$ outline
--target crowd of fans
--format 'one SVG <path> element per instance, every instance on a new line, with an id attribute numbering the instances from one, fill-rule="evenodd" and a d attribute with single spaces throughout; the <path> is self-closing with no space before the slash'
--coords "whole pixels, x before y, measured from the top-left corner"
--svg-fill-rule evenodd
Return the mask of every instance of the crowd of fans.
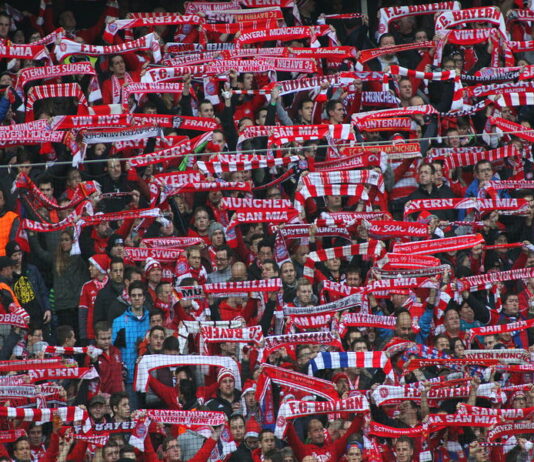
<path id="1" fill-rule="evenodd" d="M 149 1 L 120 0 L 64 2 L 2 2 L 0 17 L 0 397 L 0 461 L 158 461 L 301 462 L 534 461 L 534 251 L 533 66 L 534 11 L 521 1 L 375 2 L 337 1 L 321 4 L 317 0 Z"/>

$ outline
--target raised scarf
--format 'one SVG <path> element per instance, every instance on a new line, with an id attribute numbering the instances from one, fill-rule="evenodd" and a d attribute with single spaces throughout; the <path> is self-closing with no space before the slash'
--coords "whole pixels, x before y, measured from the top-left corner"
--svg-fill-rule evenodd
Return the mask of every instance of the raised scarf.
<path id="1" fill-rule="evenodd" d="M 517 214 L 523 214 L 527 212 L 529 207 L 528 201 L 521 199 L 494 199 L 462 198 L 452 198 L 448 199 L 420 199 L 412 200 L 408 206 L 405 205 L 404 216 L 425 210 L 473 209 L 481 213 L 498 209 L 500 213 Z"/>
<path id="2" fill-rule="evenodd" d="M 208 343 L 220 343 L 224 342 L 239 343 L 253 343 L 258 346 L 263 342 L 263 335 L 261 326 L 255 326 L 239 328 L 224 328 L 212 326 L 205 326 L 200 328 L 200 350 L 202 354 L 209 354 L 208 349 Z"/>
<path id="3" fill-rule="evenodd" d="M 235 155 L 235 161 L 231 159 L 225 160 L 219 160 L 215 159 L 210 161 L 199 161 L 195 164 L 203 173 L 216 173 L 220 174 L 225 172 L 244 171 L 260 168 L 266 168 L 287 166 L 300 160 L 298 156 L 291 156 L 280 158 L 269 158 L 264 156 L 250 155 Z"/>
<path id="4" fill-rule="evenodd" d="M 437 253 L 448 252 L 470 248 L 474 247 L 485 242 L 483 236 L 479 234 L 470 234 L 472 235 L 457 236 L 448 238 L 434 239 L 422 241 L 403 243 L 396 243 L 393 248 L 393 253 L 402 253 L 420 255 L 427 255 Z"/>
<path id="5" fill-rule="evenodd" d="M 452 29 L 458 26 L 473 22 L 489 23 L 498 27 L 504 38 L 507 37 L 507 32 L 504 18 L 500 10 L 496 7 L 481 7 L 479 8 L 472 8 L 460 10 L 448 11 L 443 12 L 435 18 L 435 28 L 436 32 L 446 29 Z"/>
<path id="6" fill-rule="evenodd" d="M 389 379 L 394 380 L 392 365 L 385 351 L 372 351 L 370 352 L 320 352 L 315 358 L 310 361 L 309 365 L 308 374 L 312 375 L 319 370 L 327 369 L 350 368 L 375 368 L 382 369 Z"/>
<path id="7" fill-rule="evenodd" d="M 328 35 L 333 43 L 337 44 L 337 38 L 335 34 L 328 25 L 318 25 L 316 26 L 307 26 L 285 27 L 269 29 L 259 29 L 250 31 L 242 34 L 235 41 L 236 47 L 240 48 L 243 44 L 256 43 L 268 41 L 282 41 L 282 42 L 299 39 L 306 38 L 310 39 L 312 47 L 319 44 L 317 37 Z"/>
<path id="8" fill-rule="evenodd" d="M 125 257 L 129 260 L 139 262 L 145 262 L 148 258 L 152 258 L 161 263 L 169 263 L 176 262 L 179 257 L 184 254 L 184 250 L 180 248 L 153 248 L 131 247 L 124 247 Z"/>
<path id="9" fill-rule="evenodd" d="M 65 84 L 56 84 L 36 86 L 32 87 L 28 92 L 25 107 L 25 118 L 26 122 L 34 120 L 34 115 L 33 106 L 36 101 L 48 98 L 62 98 L 71 97 L 76 98 L 78 103 L 77 110 L 78 115 L 83 115 L 88 113 L 87 109 L 88 103 L 79 83 L 67 83 Z"/>

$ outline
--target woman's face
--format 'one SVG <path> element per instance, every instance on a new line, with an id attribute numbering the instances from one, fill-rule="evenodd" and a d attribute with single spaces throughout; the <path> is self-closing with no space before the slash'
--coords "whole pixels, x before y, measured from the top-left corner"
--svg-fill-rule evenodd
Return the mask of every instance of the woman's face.
<path id="1" fill-rule="evenodd" d="M 60 242 L 61 248 L 64 252 L 69 252 L 72 248 L 73 241 L 71 237 L 68 233 L 62 233 L 60 238 Z"/>
<path id="2" fill-rule="evenodd" d="M 361 449 L 357 446 L 354 446 L 350 447 L 347 453 L 347 461 L 350 462 L 361 462 L 362 460 L 362 454 Z"/>
<path id="3" fill-rule="evenodd" d="M 462 341 L 457 340 L 455 343 L 454 348 L 454 352 L 455 356 L 460 357 L 461 357 L 464 355 L 465 347 Z"/>

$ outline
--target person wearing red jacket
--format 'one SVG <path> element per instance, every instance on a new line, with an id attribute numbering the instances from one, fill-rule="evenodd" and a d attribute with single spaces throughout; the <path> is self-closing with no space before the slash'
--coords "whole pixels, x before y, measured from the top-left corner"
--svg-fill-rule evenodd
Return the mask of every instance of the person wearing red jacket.
<path id="1" fill-rule="evenodd" d="M 321 421 L 317 419 L 311 419 L 308 424 L 307 436 L 311 443 L 306 444 L 301 441 L 292 425 L 288 425 L 287 430 L 287 441 L 294 450 L 297 457 L 300 460 L 307 456 L 314 456 L 320 462 L 329 462 L 339 460 L 345 451 L 349 437 L 363 426 L 363 417 L 357 416 L 352 422 L 346 433 L 340 438 L 328 444 L 325 440 L 325 434 L 323 425 Z"/>

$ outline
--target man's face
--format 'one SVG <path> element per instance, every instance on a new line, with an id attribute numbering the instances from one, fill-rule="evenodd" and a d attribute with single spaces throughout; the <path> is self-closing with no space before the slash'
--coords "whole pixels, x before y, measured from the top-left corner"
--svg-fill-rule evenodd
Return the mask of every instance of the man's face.
<path id="1" fill-rule="evenodd" d="M 99 331 L 96 336 L 96 346 L 101 349 L 105 351 L 107 351 L 111 345 L 112 333 L 111 329 L 107 331 Z"/>
<path id="2" fill-rule="evenodd" d="M 277 277 L 278 275 L 272 263 L 268 262 L 269 263 L 264 263 L 262 266 L 262 279 L 269 279 Z"/>
<path id="3" fill-rule="evenodd" d="M 398 317 L 396 329 L 396 336 L 403 338 L 407 338 L 412 332 L 412 323 L 411 316 L 407 313 L 401 313 Z"/>
<path id="4" fill-rule="evenodd" d="M 299 299 L 302 304 L 307 304 L 311 303 L 313 292 L 312 287 L 310 284 L 306 284 L 297 288 L 296 294 L 298 299 Z"/>
<path id="5" fill-rule="evenodd" d="M 318 420 L 315 419 L 310 422 L 308 430 L 308 437 L 313 444 L 320 444 L 324 443 L 325 438 L 323 424 Z"/>
<path id="6" fill-rule="evenodd" d="M 238 441 L 242 441 L 244 437 L 245 431 L 245 427 L 244 423 L 242 419 L 235 419 L 230 422 L 230 431 L 232 436 L 234 440 Z"/>
<path id="7" fill-rule="evenodd" d="M 214 108 L 212 104 L 208 102 L 207 102 L 200 104 L 199 110 L 199 114 L 201 117 L 214 118 L 215 113 L 214 112 Z"/>
<path id="8" fill-rule="evenodd" d="M 368 351 L 368 349 L 367 344 L 363 341 L 354 343 L 353 351 L 356 352 L 364 352 Z"/>
<path id="9" fill-rule="evenodd" d="M 16 265 L 20 265 L 22 263 L 23 255 L 22 251 L 18 250 L 12 254 L 10 258 L 18 264 Z"/>
<path id="10" fill-rule="evenodd" d="M 76 343 L 76 337 L 74 331 L 72 331 L 70 337 L 68 337 L 65 341 L 65 346 L 68 347 L 74 347 Z"/>
<path id="11" fill-rule="evenodd" d="M 259 441 L 259 445 L 263 454 L 275 448 L 275 439 L 274 434 L 270 432 L 266 432 L 261 435 L 261 439 Z"/>
<path id="12" fill-rule="evenodd" d="M 400 82 L 399 87 L 399 92 L 402 100 L 403 99 L 408 99 L 412 97 L 413 96 L 412 85 L 410 81 L 408 80 L 404 80 Z"/>
<path id="13" fill-rule="evenodd" d="M 433 163 L 435 173 L 434 174 L 434 183 L 439 186 L 444 182 L 442 167 L 439 163 Z"/>
<path id="14" fill-rule="evenodd" d="M 222 230 L 217 230 L 212 233 L 211 240 L 211 242 L 213 247 L 217 247 L 223 245 L 225 236 Z"/>
<path id="15" fill-rule="evenodd" d="M 170 283 L 166 283 L 161 285 L 159 289 L 158 298 L 164 302 L 167 303 L 171 300 L 170 299 L 172 292 L 172 287 Z"/>
<path id="16" fill-rule="evenodd" d="M 448 339 L 441 337 L 436 342 L 436 348 L 438 351 L 442 351 L 445 349 L 449 349 L 450 346 L 449 343 Z"/>
<path id="17" fill-rule="evenodd" d="M 224 148 L 226 143 L 225 138 L 223 134 L 219 132 L 215 132 L 217 133 L 214 133 L 212 139 L 212 143 L 220 147 L 221 152 Z"/>
<path id="18" fill-rule="evenodd" d="M 253 85 L 254 75 L 250 73 L 247 73 L 243 75 L 243 89 L 247 90 L 251 90 Z"/>
<path id="19" fill-rule="evenodd" d="M 262 126 L 265 125 L 266 121 L 267 114 L 267 110 L 260 110 L 258 113 L 258 115 L 256 121 L 256 125 Z"/>
<path id="20" fill-rule="evenodd" d="M 6 266 L 6 267 L 1 269 L 0 271 L 0 275 L 8 281 L 12 281 L 13 277 L 13 273 L 14 269 L 13 266 Z"/>
<path id="21" fill-rule="evenodd" d="M 302 348 L 299 352 L 297 358 L 297 363 L 299 367 L 304 367 L 309 361 L 311 357 L 312 353 L 311 349 L 309 348 Z"/>
<path id="22" fill-rule="evenodd" d="M 428 40 L 428 37 L 426 32 L 424 31 L 418 31 L 415 35 L 415 42 L 423 42 Z"/>
<path id="23" fill-rule="evenodd" d="M 343 104 L 339 103 L 337 103 L 333 109 L 329 111 L 329 116 L 332 122 L 336 124 L 340 124 L 343 122 L 345 113 L 344 109 Z"/>
<path id="24" fill-rule="evenodd" d="M 287 263 L 282 264 L 281 271 L 281 278 L 284 283 L 289 284 L 294 284 L 294 283 L 296 279 L 296 272 L 293 263 L 289 262 L 285 262 Z"/>
<path id="25" fill-rule="evenodd" d="M 444 319 L 444 325 L 447 330 L 452 331 L 457 331 L 460 327 L 460 318 L 458 313 L 454 310 L 449 310 L 446 314 L 446 315 Z"/>
<path id="26" fill-rule="evenodd" d="M 490 163 L 481 163 L 477 168 L 475 174 L 476 178 L 481 182 L 485 182 L 490 181 L 493 175 L 493 172 L 492 167 Z"/>
<path id="27" fill-rule="evenodd" d="M 346 284 L 351 287 L 359 287 L 362 283 L 362 278 L 360 274 L 356 272 L 351 272 L 347 274 L 346 279 Z"/>
<path id="28" fill-rule="evenodd" d="M 432 184 L 434 179 L 434 175 L 432 173 L 431 167 L 427 165 L 423 166 L 419 169 L 419 184 L 423 186 L 426 186 Z"/>
<path id="29" fill-rule="evenodd" d="M 110 68 L 114 74 L 115 75 L 121 77 L 125 74 L 126 70 L 126 68 L 124 60 L 121 56 L 116 56 L 112 59 Z"/>
<path id="30" fill-rule="evenodd" d="M 196 229 L 201 232 L 206 232 L 208 228 L 209 224 L 209 216 L 207 212 L 203 211 L 199 211 L 195 216 L 195 220 L 194 221 Z"/>
<path id="31" fill-rule="evenodd" d="M 194 269 L 199 269 L 201 266 L 201 256 L 200 251 L 196 250 L 192 250 L 194 251 L 191 251 L 188 257 L 188 262 L 190 266 Z"/>
<path id="32" fill-rule="evenodd" d="M 160 266 L 159 265 L 151 268 L 147 276 L 148 281 L 153 284 L 157 285 L 161 282 L 162 274 L 162 270 Z"/>
<path id="33" fill-rule="evenodd" d="M 51 199 L 53 196 L 53 187 L 51 183 L 43 183 L 39 185 L 39 189 L 43 195 L 49 199 Z"/>
<path id="34" fill-rule="evenodd" d="M 142 289 L 133 289 L 130 294 L 131 304 L 133 309 L 138 310 L 142 308 L 145 301 L 145 297 L 144 293 Z"/>
<path id="35" fill-rule="evenodd" d="M 168 462 L 179 462 L 181 459 L 181 448 L 179 445 L 177 440 L 173 440 L 168 443 L 165 453 L 165 460 Z"/>
<path id="36" fill-rule="evenodd" d="M 118 404 L 116 407 L 116 414 L 122 419 L 128 419 L 130 416 L 130 406 L 129 399 L 127 398 L 123 398 Z"/>
<path id="37" fill-rule="evenodd" d="M 409 444 L 410 443 L 404 442 L 398 442 L 395 446 L 395 452 L 397 456 L 397 461 L 400 462 L 408 462 L 412 460 L 413 452 L 413 450 Z"/>
<path id="38" fill-rule="evenodd" d="M 519 313 L 519 303 L 518 296 L 516 295 L 510 295 L 507 299 L 506 303 L 502 306 L 506 314 L 510 316 L 517 316 Z"/>
<path id="39" fill-rule="evenodd" d="M 258 260 L 261 265 L 265 260 L 272 259 L 273 257 L 272 249 L 269 247 L 263 246 L 259 248 L 258 253 Z"/>
<path id="40" fill-rule="evenodd" d="M 7 38 L 10 28 L 10 19 L 6 17 L 2 16 L 0 16 L 0 37 L 3 38 Z"/>
<path id="41" fill-rule="evenodd" d="M 113 263 L 111 264 L 110 273 L 110 277 L 113 282 L 117 284 L 119 284 L 123 282 L 124 269 L 124 264 L 122 263 L 116 262 L 118 263 Z"/>
<path id="42" fill-rule="evenodd" d="M 485 349 L 493 349 L 495 346 L 497 342 L 496 337 L 493 335 L 489 336 L 486 336 L 484 340 Z"/>
<path id="43" fill-rule="evenodd" d="M 119 447 L 117 446 L 115 447 L 110 447 L 104 448 L 104 462 L 115 462 L 119 460 Z"/>
<path id="44" fill-rule="evenodd" d="M 150 347 L 153 352 L 160 352 L 162 349 L 165 338 L 164 332 L 158 329 L 152 332 L 149 337 L 149 341 Z"/>
<path id="45" fill-rule="evenodd" d="M 14 450 L 14 455 L 16 459 L 22 462 L 30 462 L 31 460 L 31 454 L 30 445 L 28 441 L 23 440 L 19 442 L 16 446 Z"/>
<path id="46" fill-rule="evenodd" d="M 63 27 L 68 30 L 72 29 L 76 27 L 76 21 L 74 15 L 71 11 L 65 11 L 60 15 L 59 20 L 59 24 Z"/>
<path id="47" fill-rule="evenodd" d="M 109 159 L 107 163 L 107 169 L 109 176 L 110 174 L 111 179 L 115 181 L 119 179 L 121 175 L 121 165 L 119 161 L 115 159 Z"/>
<path id="48" fill-rule="evenodd" d="M 217 268 L 219 271 L 223 271 L 227 269 L 230 263 L 228 258 L 227 251 L 225 250 L 221 250 L 216 252 L 216 260 Z"/>
<path id="49" fill-rule="evenodd" d="M 224 377 L 226 378 L 222 379 L 219 385 L 219 389 L 220 389 L 222 395 L 229 395 L 233 393 L 235 389 L 235 382 L 233 378 L 229 377 Z"/>
<path id="50" fill-rule="evenodd" d="M 100 403 L 96 403 L 89 408 L 89 412 L 94 420 L 99 420 L 105 415 L 106 407 L 104 404 Z"/>
<path id="51" fill-rule="evenodd" d="M 29 430 L 28 434 L 30 441 L 31 445 L 36 446 L 40 445 L 42 442 L 42 435 L 43 437 L 42 431 L 42 427 L 40 426 L 36 426 Z"/>
<path id="52" fill-rule="evenodd" d="M 312 118 L 313 108 L 314 104 L 311 101 L 303 103 L 302 108 L 298 111 L 301 118 L 304 122 L 310 123 Z"/>

